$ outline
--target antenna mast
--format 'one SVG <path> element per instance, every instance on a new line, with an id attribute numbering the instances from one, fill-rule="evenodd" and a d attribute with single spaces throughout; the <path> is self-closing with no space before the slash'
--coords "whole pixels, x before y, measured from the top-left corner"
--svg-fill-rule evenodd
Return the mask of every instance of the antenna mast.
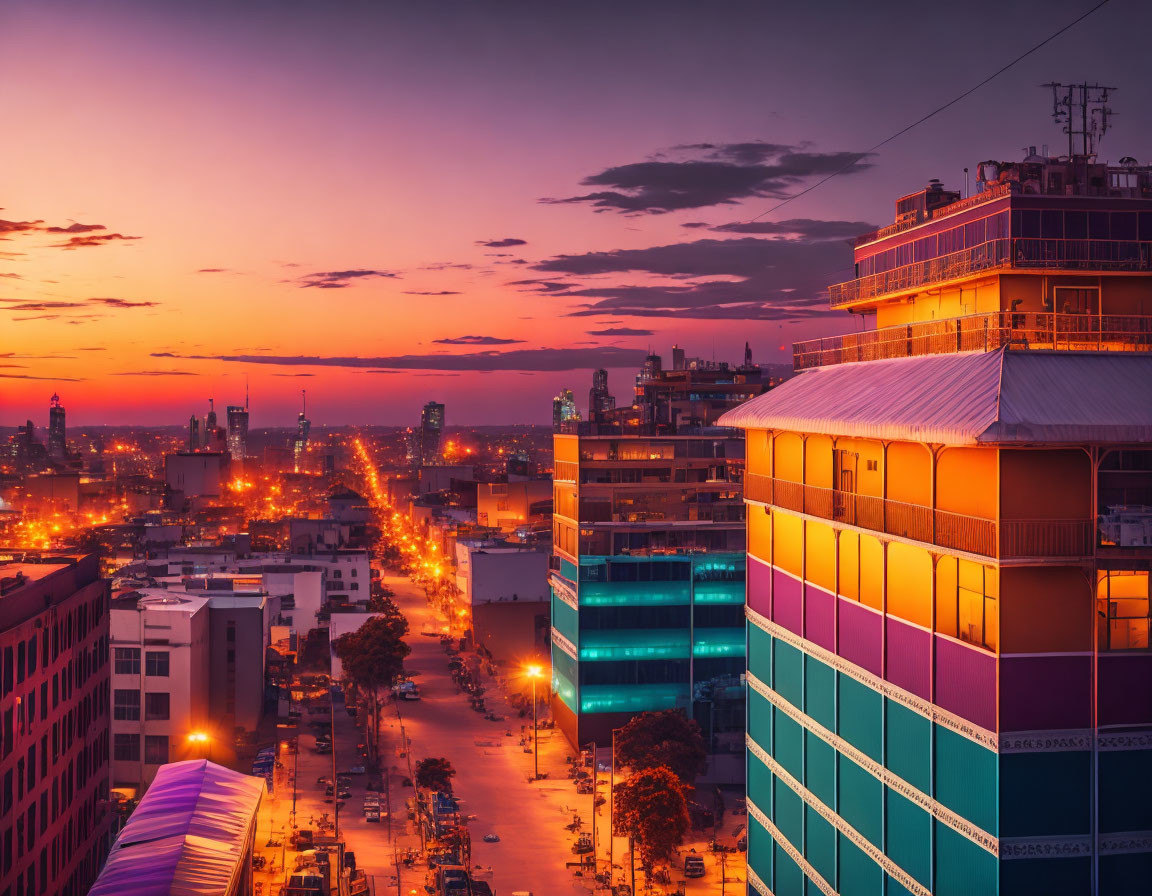
<path id="1" fill-rule="evenodd" d="M 1053 106 L 1052 117 L 1057 124 L 1064 124 L 1063 130 L 1068 136 L 1068 155 L 1070 159 L 1076 155 L 1095 157 L 1098 143 L 1107 132 L 1113 112 L 1108 105 L 1110 91 L 1116 88 L 1086 82 L 1077 84 L 1065 84 L 1050 82 L 1041 86 L 1052 88 Z M 1080 138 L 1080 152 L 1076 153 L 1076 138 Z"/>

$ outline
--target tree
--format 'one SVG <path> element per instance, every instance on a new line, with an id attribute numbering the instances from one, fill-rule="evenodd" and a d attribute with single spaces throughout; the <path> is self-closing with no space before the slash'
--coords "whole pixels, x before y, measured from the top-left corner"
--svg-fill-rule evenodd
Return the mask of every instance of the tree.
<path id="1" fill-rule="evenodd" d="M 419 761 L 415 767 L 416 784 L 420 787 L 429 790 L 443 792 L 452 792 L 452 777 L 456 776 L 456 771 L 448 760 L 443 757 L 434 758 L 430 757 Z"/>
<path id="2" fill-rule="evenodd" d="M 627 781 L 616 785 L 613 812 L 614 833 L 629 837 L 630 849 L 639 851 L 642 866 L 649 875 L 656 864 L 669 862 L 690 828 L 690 820 L 684 786 L 675 772 L 663 765 L 634 773 Z"/>
<path id="3" fill-rule="evenodd" d="M 706 749 L 699 725 L 679 710 L 640 713 L 617 732 L 615 742 L 616 762 L 634 772 L 660 767 L 668 768 L 685 784 L 690 786 L 706 769 Z"/>
<path id="4" fill-rule="evenodd" d="M 345 675 L 368 701 L 373 734 L 374 756 L 379 757 L 380 713 L 384 696 L 403 672 L 403 662 L 410 652 L 410 647 L 402 640 L 408 629 L 408 622 L 393 604 L 389 610 L 366 621 L 355 631 L 341 636 L 334 644 L 335 653 L 342 663 Z"/>

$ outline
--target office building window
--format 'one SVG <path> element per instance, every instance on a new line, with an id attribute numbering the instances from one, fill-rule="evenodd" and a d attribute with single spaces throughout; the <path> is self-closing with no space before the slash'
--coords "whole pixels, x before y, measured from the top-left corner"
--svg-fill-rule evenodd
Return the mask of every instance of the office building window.
<path id="1" fill-rule="evenodd" d="M 163 692 L 147 693 L 145 696 L 145 720 L 168 720 L 170 717 L 170 694 Z"/>
<path id="2" fill-rule="evenodd" d="M 148 676 L 169 677 L 169 653 L 165 651 L 147 651 L 145 659 L 146 661 L 146 673 Z"/>
<path id="3" fill-rule="evenodd" d="M 129 761 L 138 762 L 140 758 L 140 745 L 138 735 L 134 734 L 114 733 L 113 758 L 118 761 Z"/>
<path id="4" fill-rule="evenodd" d="M 114 670 L 116 674 L 139 674 L 140 670 L 140 652 L 139 648 L 125 648 L 117 647 L 115 650 L 115 659 Z"/>
<path id="5" fill-rule="evenodd" d="M 168 762 L 169 745 L 167 736 L 162 736 L 146 735 L 144 739 L 145 741 L 145 762 L 148 764 L 164 764 Z"/>
<path id="6" fill-rule="evenodd" d="M 115 689 L 114 694 L 114 706 L 113 719 L 120 720 L 138 721 L 140 717 L 140 696 L 139 691 Z"/>

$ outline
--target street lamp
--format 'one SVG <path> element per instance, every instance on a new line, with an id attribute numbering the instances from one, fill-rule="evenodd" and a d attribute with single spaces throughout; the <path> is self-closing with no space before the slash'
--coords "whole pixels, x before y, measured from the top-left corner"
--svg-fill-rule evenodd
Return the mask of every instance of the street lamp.
<path id="1" fill-rule="evenodd" d="M 542 667 L 538 665 L 529 665 L 526 670 L 526 674 L 532 681 L 533 734 L 534 768 L 534 775 L 533 780 L 539 780 L 538 761 L 538 736 L 537 713 L 536 690 L 536 680 L 542 676 L 543 672 Z"/>
<path id="2" fill-rule="evenodd" d="M 198 730 L 189 733 L 187 736 L 187 742 L 195 747 L 203 747 L 206 752 L 205 758 L 211 760 L 211 736 L 205 731 Z"/>

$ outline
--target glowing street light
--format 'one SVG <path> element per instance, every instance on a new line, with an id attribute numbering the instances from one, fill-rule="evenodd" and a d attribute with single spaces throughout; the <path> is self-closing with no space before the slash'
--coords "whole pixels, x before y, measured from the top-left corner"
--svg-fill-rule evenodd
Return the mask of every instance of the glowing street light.
<path id="1" fill-rule="evenodd" d="M 542 677 L 543 671 L 542 667 L 538 665 L 529 665 L 525 670 L 525 674 L 532 680 L 533 728 L 534 775 L 533 780 L 539 780 L 538 761 L 538 735 L 536 689 L 536 682 L 538 678 Z"/>

